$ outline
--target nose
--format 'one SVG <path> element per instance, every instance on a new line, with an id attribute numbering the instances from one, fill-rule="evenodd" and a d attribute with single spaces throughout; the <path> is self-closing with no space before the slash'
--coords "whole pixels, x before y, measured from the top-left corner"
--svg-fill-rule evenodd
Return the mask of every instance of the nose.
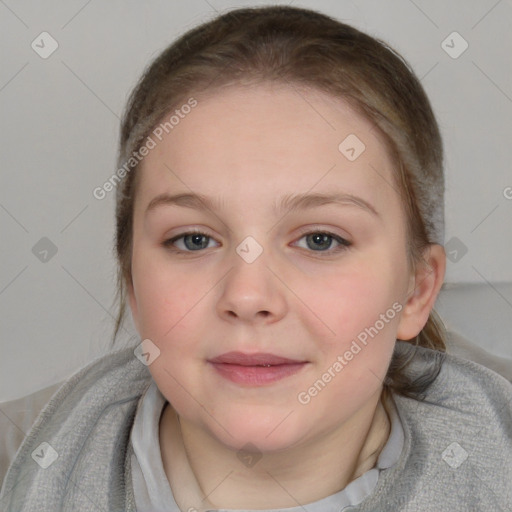
<path id="1" fill-rule="evenodd" d="M 286 287 L 278 277 L 279 272 L 275 269 L 264 251 L 255 261 L 249 263 L 236 253 L 232 259 L 232 266 L 222 283 L 222 292 L 217 303 L 217 313 L 225 320 L 232 322 L 242 322 L 250 324 L 263 323 L 272 323 L 280 320 L 286 313 L 287 308 L 286 293 Z"/>

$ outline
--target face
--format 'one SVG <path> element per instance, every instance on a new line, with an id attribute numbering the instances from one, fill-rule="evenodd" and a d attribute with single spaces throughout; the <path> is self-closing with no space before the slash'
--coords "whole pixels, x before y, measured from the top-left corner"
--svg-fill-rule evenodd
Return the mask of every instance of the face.
<path id="1" fill-rule="evenodd" d="M 148 367 L 159 389 L 182 418 L 202 429 L 225 445 L 237 449 L 250 442 L 263 451 L 284 449 L 326 433 L 354 417 L 379 392 L 391 358 L 411 280 L 407 265 L 405 230 L 406 221 L 392 177 L 392 167 L 384 145 L 370 123 L 350 109 L 347 104 L 322 93 L 260 84 L 251 88 L 234 87 L 202 97 L 194 96 L 199 103 L 164 136 L 143 160 L 135 204 L 130 302 L 134 322 L 142 339 L 151 339 L 161 353 Z M 234 365 L 214 365 L 211 360 L 231 350 L 247 354 L 268 353 L 300 362 L 294 366 L 234 370 Z M 198 194 L 202 200 L 160 201 L 150 203 L 160 195 Z M 339 201 L 293 200 L 297 195 L 340 195 Z"/>

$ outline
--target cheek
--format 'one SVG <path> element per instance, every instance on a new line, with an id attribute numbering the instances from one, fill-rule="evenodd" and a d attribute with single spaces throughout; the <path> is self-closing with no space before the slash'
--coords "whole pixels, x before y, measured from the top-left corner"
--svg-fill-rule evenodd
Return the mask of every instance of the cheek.
<path id="1" fill-rule="evenodd" d="M 153 340 L 159 344 L 172 337 L 179 337 L 186 332 L 185 326 L 189 317 L 193 317 L 196 310 L 200 308 L 200 301 L 210 288 L 203 277 L 192 271 L 177 270 L 170 265 L 168 261 L 163 261 L 157 257 L 152 256 L 151 258 L 144 258 L 134 259 L 133 267 L 133 277 L 137 302 L 139 321 L 141 331 L 140 335 Z"/>
<path id="2" fill-rule="evenodd" d="M 394 279 L 390 272 L 385 272 L 377 265 L 359 264 L 326 276 L 305 280 L 296 289 L 297 295 L 301 298 L 305 307 L 302 318 L 310 318 L 310 328 L 323 333 L 323 340 L 332 340 L 332 344 L 340 346 L 351 340 L 367 327 L 371 326 L 379 319 L 379 315 L 384 313 L 391 308 L 396 299 Z M 386 326 L 394 322 L 389 321 Z"/>
<path id="3" fill-rule="evenodd" d="M 201 383 L 204 353 L 204 337 L 200 335 L 203 324 L 200 320 L 205 318 L 206 295 L 212 284 L 208 285 L 204 277 L 197 273 L 177 270 L 165 262 L 158 262 L 155 257 L 151 262 L 139 268 L 137 277 L 139 285 L 137 291 L 141 337 L 151 339 L 160 350 L 160 354 L 148 368 L 159 389 L 181 415 L 200 420 L 200 414 L 190 396 L 201 396 Z"/>
<path id="4" fill-rule="evenodd" d="M 338 417 L 338 412 L 333 411 L 332 404 L 343 404 L 343 414 L 352 414 L 367 400 L 378 391 L 386 374 L 395 343 L 400 306 L 395 297 L 393 275 L 383 274 L 380 270 L 366 266 L 359 268 L 352 267 L 350 272 L 337 275 L 336 279 L 326 280 L 323 284 L 323 293 L 312 294 L 311 310 L 317 312 L 323 323 L 319 324 L 310 313 L 310 326 L 327 325 L 334 333 L 323 327 L 321 337 L 317 326 L 316 335 L 318 353 L 318 372 L 314 378 L 303 384 L 301 398 L 310 401 L 310 406 L 326 418 L 331 417 Z M 312 332 L 313 340 L 316 332 Z"/>
<path id="5" fill-rule="evenodd" d="M 349 269 L 312 286 L 308 295 L 312 299 L 308 306 L 322 319 L 320 324 L 314 315 L 304 313 L 303 318 L 309 318 L 312 339 L 318 339 L 317 347 L 320 362 L 318 375 L 320 388 L 328 382 L 320 400 L 315 400 L 315 407 L 323 408 L 327 404 L 338 403 L 356 407 L 358 403 L 367 399 L 376 392 L 385 377 L 396 340 L 396 334 L 401 306 L 397 300 L 396 287 L 399 276 L 391 274 L 391 265 L 377 265 L 374 259 L 372 264 L 351 265 Z M 309 386 L 316 386 L 314 381 L 304 383 L 305 392 Z M 312 392 L 319 392 L 313 387 Z M 329 410 L 321 413 L 330 414 Z"/>

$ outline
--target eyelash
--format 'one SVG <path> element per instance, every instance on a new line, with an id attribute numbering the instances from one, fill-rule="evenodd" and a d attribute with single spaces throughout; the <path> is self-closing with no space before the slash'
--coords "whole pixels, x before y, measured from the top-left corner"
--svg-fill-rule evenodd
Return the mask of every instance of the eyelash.
<path id="1" fill-rule="evenodd" d="M 336 234 L 325 230 L 310 230 L 302 233 L 299 240 L 309 235 L 326 235 L 337 241 L 340 245 L 333 249 L 329 249 L 326 251 L 316 251 L 305 249 L 316 254 L 320 254 L 321 257 L 328 256 L 347 250 L 352 244 L 352 243 Z M 162 245 L 167 249 L 174 253 L 182 254 L 200 252 L 204 251 L 206 249 L 199 249 L 196 251 L 177 249 L 172 246 L 176 241 L 189 235 L 202 235 L 209 239 L 214 238 L 199 230 L 189 230 L 191 231 L 184 232 L 170 239 L 163 241 Z"/>

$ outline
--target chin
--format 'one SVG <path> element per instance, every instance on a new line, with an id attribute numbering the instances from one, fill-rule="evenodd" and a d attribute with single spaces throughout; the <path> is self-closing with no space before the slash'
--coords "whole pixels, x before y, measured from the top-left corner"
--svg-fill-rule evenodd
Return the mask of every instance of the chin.
<path id="1" fill-rule="evenodd" d="M 281 412 L 277 414 L 264 414 L 260 415 L 250 414 L 241 414 L 237 416 L 223 416 L 222 427 L 215 422 L 208 422 L 208 427 L 213 430 L 213 435 L 221 442 L 233 450 L 237 450 L 261 452 L 270 452 L 284 450 L 290 447 L 302 439 L 307 432 L 295 424 L 296 418 L 292 419 L 293 413 L 288 418 Z"/>

